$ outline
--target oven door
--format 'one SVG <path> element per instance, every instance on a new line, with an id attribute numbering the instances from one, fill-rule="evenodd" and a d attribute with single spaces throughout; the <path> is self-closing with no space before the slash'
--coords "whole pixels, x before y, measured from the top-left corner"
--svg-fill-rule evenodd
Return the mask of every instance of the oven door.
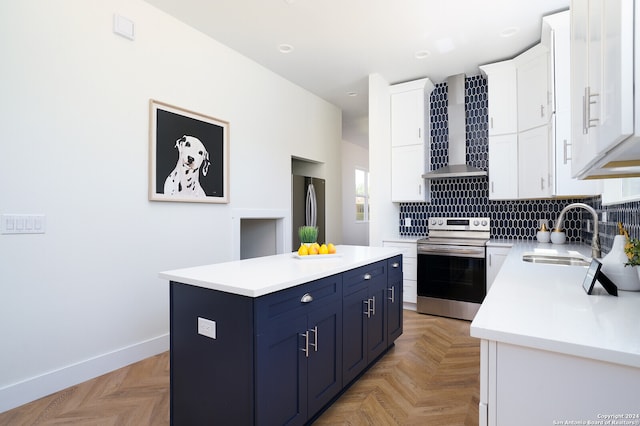
<path id="1" fill-rule="evenodd" d="M 424 245 L 418 247 L 417 296 L 454 300 L 475 303 L 481 303 L 486 295 L 486 258 L 485 247 L 470 246 L 436 245 Z"/>

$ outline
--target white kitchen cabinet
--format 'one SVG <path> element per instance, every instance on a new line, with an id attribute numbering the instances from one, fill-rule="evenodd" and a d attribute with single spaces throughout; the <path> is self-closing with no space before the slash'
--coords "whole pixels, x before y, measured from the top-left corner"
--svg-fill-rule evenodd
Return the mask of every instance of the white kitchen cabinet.
<path id="1" fill-rule="evenodd" d="M 512 134 L 518 132 L 517 97 L 517 77 L 515 64 L 513 60 L 484 65 L 480 67 L 481 72 L 487 77 L 488 85 L 489 136 L 508 134 Z"/>
<path id="2" fill-rule="evenodd" d="M 486 251 L 486 258 L 487 256 L 486 265 L 486 279 L 487 293 L 489 292 L 490 288 L 508 255 L 511 248 L 510 247 L 496 246 L 487 246 Z"/>
<path id="3" fill-rule="evenodd" d="M 429 150 L 425 148 L 425 138 L 425 134 L 428 134 L 429 96 L 434 87 L 428 78 L 391 86 L 390 91 L 391 123 L 391 196 L 392 202 L 419 202 L 428 200 L 428 192 L 422 175 L 428 162 Z"/>
<path id="4" fill-rule="evenodd" d="M 584 196 L 601 194 L 601 184 L 599 180 L 581 180 L 573 178 L 571 173 L 572 157 L 570 77 L 571 71 L 570 48 L 570 11 L 565 11 L 543 17 L 542 43 L 549 47 L 550 53 L 550 67 L 552 74 L 552 98 L 554 114 L 551 120 L 552 126 L 552 141 L 551 145 L 553 185 L 552 191 L 554 196 Z"/>
<path id="5" fill-rule="evenodd" d="M 539 43 L 521 54 L 514 60 L 517 72 L 517 104 L 518 132 L 526 131 L 549 123 L 552 113 L 550 98 L 550 82 L 549 51 L 547 47 Z"/>
<path id="6" fill-rule="evenodd" d="M 489 136 L 489 199 L 495 200 L 514 199 L 518 199 L 518 137 L 517 133 Z"/>
<path id="7" fill-rule="evenodd" d="M 520 199 L 541 198 L 551 197 L 552 193 L 552 179 L 550 165 L 550 148 L 551 126 L 547 125 L 527 130 L 519 133 L 518 138 L 518 194 Z"/>
<path id="8" fill-rule="evenodd" d="M 391 103 L 391 137 L 392 147 L 421 144 L 424 142 L 424 136 L 425 120 L 424 111 L 425 97 L 423 83 L 418 84 L 392 86 Z"/>
<path id="9" fill-rule="evenodd" d="M 572 110 L 571 114 L 573 149 L 572 156 L 572 175 L 581 178 L 615 174 L 617 170 L 606 170 L 612 165 L 640 165 L 640 149 L 636 140 L 627 140 L 634 132 L 634 58 L 638 59 L 638 46 L 634 46 L 634 20 L 640 26 L 633 0 L 573 0 L 571 4 L 571 98 Z M 636 80 L 639 73 L 636 68 Z M 635 100 L 637 106 L 638 95 Z"/>
<path id="10" fill-rule="evenodd" d="M 393 147 L 391 151 L 391 165 L 392 171 L 391 182 L 392 202 L 402 202 L 425 201 L 425 196 L 426 189 L 425 182 L 422 176 L 425 170 L 425 149 L 423 144 L 418 145 L 412 145 Z"/>
<path id="11" fill-rule="evenodd" d="M 640 420 L 637 416 L 638 398 L 634 390 L 640 379 L 640 369 L 623 365 L 482 339 L 481 347 L 480 423 L 492 426 L 505 425 L 599 424 L 615 424 L 611 420 L 607 423 L 606 415 L 633 416 L 616 418 L 623 424 L 637 424 Z M 577 423 L 564 423 L 570 420 Z"/>
<path id="12" fill-rule="evenodd" d="M 383 240 L 383 247 L 394 247 L 402 250 L 403 278 L 403 308 L 416 311 L 417 297 L 417 242 L 413 240 L 409 241 L 400 241 L 396 239 L 392 240 Z"/>

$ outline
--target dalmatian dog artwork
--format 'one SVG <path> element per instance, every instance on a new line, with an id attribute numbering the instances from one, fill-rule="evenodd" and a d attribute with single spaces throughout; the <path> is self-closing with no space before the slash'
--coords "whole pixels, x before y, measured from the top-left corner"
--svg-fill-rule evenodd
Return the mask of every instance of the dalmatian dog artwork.
<path id="1" fill-rule="evenodd" d="M 199 177 L 199 172 L 201 167 L 203 176 L 207 175 L 210 164 L 209 158 L 209 154 L 202 142 L 197 138 L 189 135 L 185 135 L 177 140 L 174 147 L 178 149 L 178 158 L 176 166 L 166 179 L 164 185 L 164 194 L 171 196 L 193 197 L 196 198 L 207 196 L 200 184 Z"/>

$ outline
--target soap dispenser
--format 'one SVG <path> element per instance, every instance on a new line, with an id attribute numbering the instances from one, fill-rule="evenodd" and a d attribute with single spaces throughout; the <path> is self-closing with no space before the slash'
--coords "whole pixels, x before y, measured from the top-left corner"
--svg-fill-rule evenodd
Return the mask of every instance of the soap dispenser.
<path id="1" fill-rule="evenodd" d="M 550 233 L 545 222 L 541 220 L 541 225 L 539 230 L 538 230 L 536 235 L 538 242 L 543 243 L 549 243 L 550 241 Z"/>

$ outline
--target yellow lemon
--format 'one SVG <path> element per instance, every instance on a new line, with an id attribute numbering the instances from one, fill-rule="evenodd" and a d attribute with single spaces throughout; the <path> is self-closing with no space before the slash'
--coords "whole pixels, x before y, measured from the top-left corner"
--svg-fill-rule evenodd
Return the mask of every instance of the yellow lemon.
<path id="1" fill-rule="evenodd" d="M 308 250 L 308 254 L 311 255 L 317 255 L 319 250 L 315 245 L 311 245 Z"/>
<path id="2" fill-rule="evenodd" d="M 320 245 L 316 242 L 314 243 L 313 244 L 313 248 L 314 246 L 316 250 L 319 251 L 320 247 Z"/>
<path id="3" fill-rule="evenodd" d="M 300 247 L 298 250 L 298 255 L 303 256 L 305 256 L 309 254 L 307 246 L 303 244 L 302 243 Z"/>
<path id="4" fill-rule="evenodd" d="M 336 248 L 334 244 L 330 243 L 327 245 L 328 253 L 331 254 L 335 254 L 336 252 Z"/>
<path id="5" fill-rule="evenodd" d="M 323 255 L 324 254 L 328 254 L 328 248 L 326 244 L 322 244 L 319 249 L 319 254 Z"/>

